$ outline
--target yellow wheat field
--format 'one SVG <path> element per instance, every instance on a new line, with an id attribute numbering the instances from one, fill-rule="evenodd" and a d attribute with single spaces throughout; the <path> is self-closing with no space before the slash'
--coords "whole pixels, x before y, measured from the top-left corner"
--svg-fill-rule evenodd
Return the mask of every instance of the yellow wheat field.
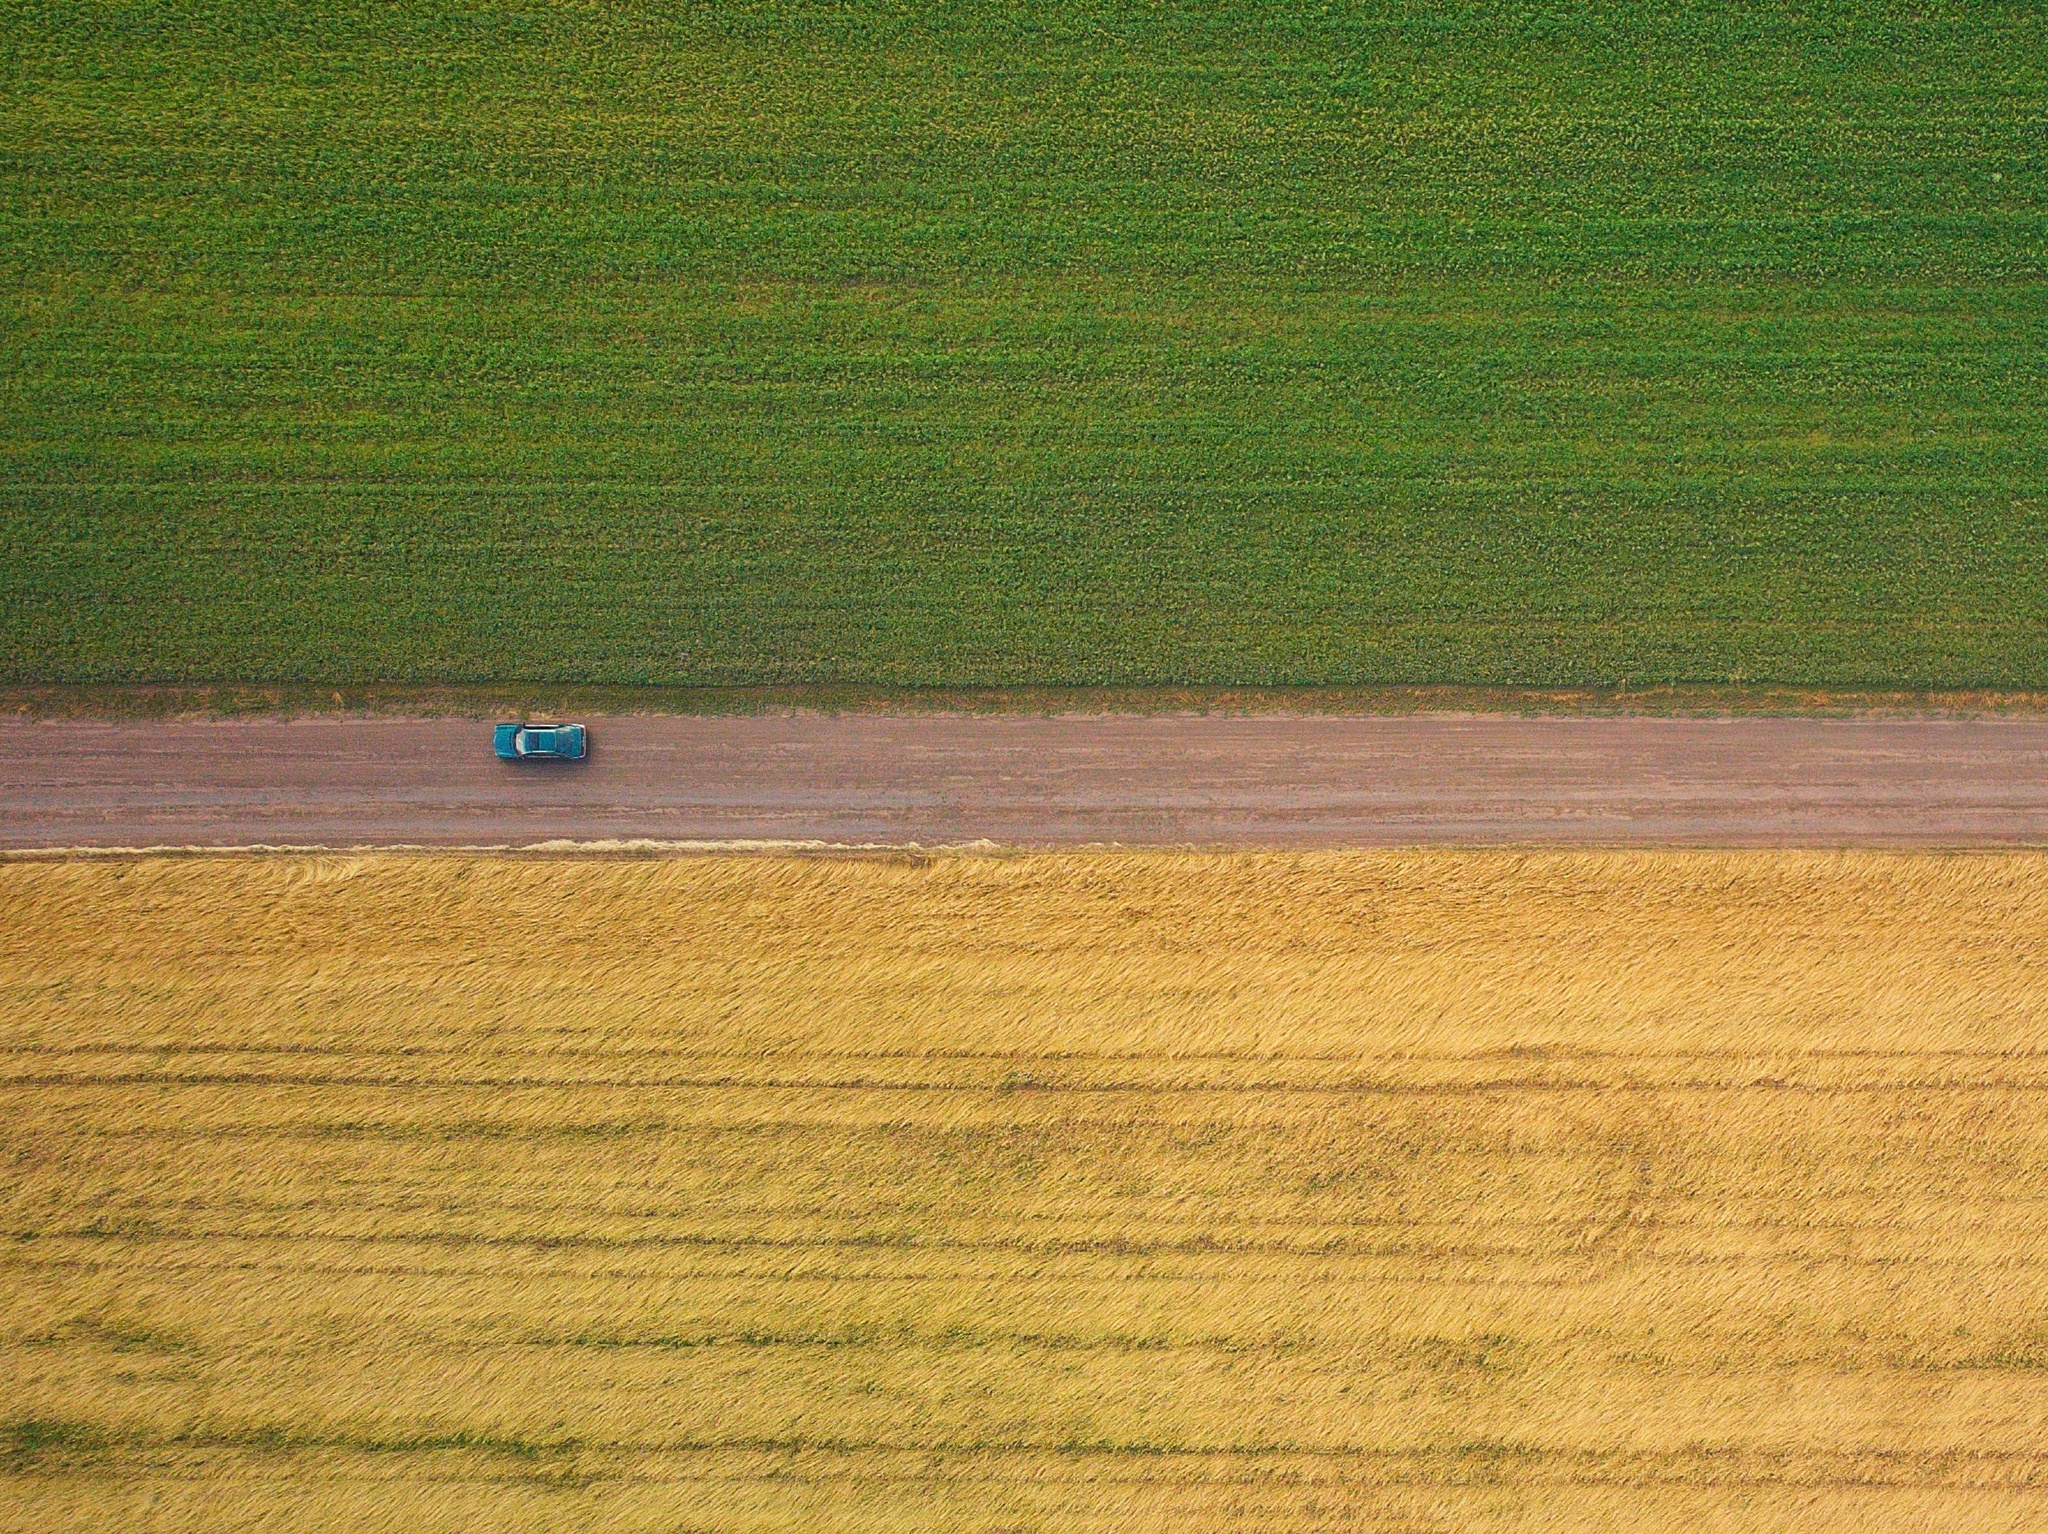
<path id="1" fill-rule="evenodd" d="M 582 861 L 461 856 L 0 864 L 0 1055 L 5 1214 L 0 1224 L 0 1528 L 466 1530 L 1965 1529 L 2048 1527 L 2048 857 L 1432 853 Z"/>

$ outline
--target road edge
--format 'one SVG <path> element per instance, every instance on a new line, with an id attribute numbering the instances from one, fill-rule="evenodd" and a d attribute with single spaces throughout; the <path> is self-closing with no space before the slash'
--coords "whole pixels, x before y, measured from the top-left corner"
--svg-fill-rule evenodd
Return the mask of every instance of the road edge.
<path id="1" fill-rule="evenodd" d="M 1045 716 L 1052 715 L 1308 715 L 1401 716 L 1424 714 L 1595 717 L 1823 717 L 1922 718 L 2048 717 L 2048 692 L 2019 689 L 1879 690 L 1764 685 L 1677 685 L 1648 688 L 1522 688 L 1463 686 L 1245 687 L 899 688 L 824 686 L 698 688 L 570 685 L 432 686 L 389 684 L 338 687 L 291 683 L 0 686 L 0 715 L 24 721 L 356 717 L 523 718 L 588 714 L 692 717 L 798 714 Z"/>

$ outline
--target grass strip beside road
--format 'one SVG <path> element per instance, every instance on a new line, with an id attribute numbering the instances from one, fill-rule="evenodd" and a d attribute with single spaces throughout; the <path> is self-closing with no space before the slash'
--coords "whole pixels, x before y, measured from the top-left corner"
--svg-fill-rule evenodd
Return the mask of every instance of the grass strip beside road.
<path id="1" fill-rule="evenodd" d="M 2048 693 L 2014 691 L 1882 692 L 1750 685 L 1601 688 L 1358 687 L 1354 688 L 959 688 L 891 689 L 859 686 L 691 688 L 528 684 L 491 686 L 113 685 L 0 688 L 0 715 L 33 720 L 251 719 L 350 715 L 368 717 L 556 718 L 641 716 L 708 717 L 778 714 L 857 714 L 1042 717 L 1078 714 L 1239 716 L 1448 714 L 1607 717 L 2024 718 L 2048 713 Z"/>

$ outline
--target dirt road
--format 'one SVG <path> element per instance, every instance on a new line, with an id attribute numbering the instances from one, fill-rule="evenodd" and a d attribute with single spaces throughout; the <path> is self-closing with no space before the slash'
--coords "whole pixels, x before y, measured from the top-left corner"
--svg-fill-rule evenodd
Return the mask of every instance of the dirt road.
<path id="1" fill-rule="evenodd" d="M 1309 846 L 1427 844 L 2048 844 L 2048 721 L 1423 717 L 864 716 L 594 718 L 590 759 L 581 765 L 511 766 L 493 758 L 485 721 L 389 719 L 22 725 L 0 759 L 0 844 L 6 847 L 200 845 L 525 844 L 555 838 L 776 839 L 935 844 L 986 838 L 1025 846 L 1097 843 Z"/>

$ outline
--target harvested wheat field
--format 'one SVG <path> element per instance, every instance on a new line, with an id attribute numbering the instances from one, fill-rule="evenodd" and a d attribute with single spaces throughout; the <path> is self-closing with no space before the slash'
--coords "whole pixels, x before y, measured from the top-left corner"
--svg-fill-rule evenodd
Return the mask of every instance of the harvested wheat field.
<path id="1" fill-rule="evenodd" d="M 468 1529 L 2023 1529 L 2048 1523 L 2048 857 L 1773 853 L 1102 855 L 608 861 L 467 857 L 17 862 L 0 865 L 0 1000 L 5 1142 L 0 1527 Z"/>

